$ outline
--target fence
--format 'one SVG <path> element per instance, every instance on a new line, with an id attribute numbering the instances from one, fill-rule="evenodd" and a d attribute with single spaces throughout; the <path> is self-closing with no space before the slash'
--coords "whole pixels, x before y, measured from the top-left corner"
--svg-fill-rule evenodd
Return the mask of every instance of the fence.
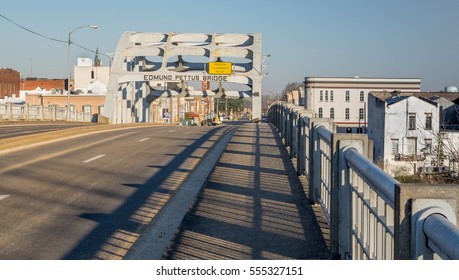
<path id="1" fill-rule="evenodd" d="M 0 104 L 0 120 L 29 120 L 52 121 L 67 121 L 67 109 L 63 107 L 52 106 L 48 107 L 35 105 L 31 106 L 26 104 L 22 105 L 17 105 L 10 103 Z M 97 115 L 93 115 L 89 113 L 71 111 L 69 115 L 69 121 L 76 122 L 97 122 Z"/>
<path id="2" fill-rule="evenodd" d="M 286 146 L 290 147 L 290 156 L 296 158 L 298 175 L 308 177 L 308 197 L 311 202 L 320 204 L 330 225 L 331 258 L 348 259 L 459 259 L 459 230 L 456 225 L 458 220 L 459 185 L 439 186 L 416 184 L 401 184 L 382 170 L 371 161 L 373 148 L 372 143 L 365 134 L 357 134 L 337 133 L 332 119 L 315 118 L 314 112 L 289 104 L 277 103 L 270 107 L 269 120 L 277 129 Z"/>

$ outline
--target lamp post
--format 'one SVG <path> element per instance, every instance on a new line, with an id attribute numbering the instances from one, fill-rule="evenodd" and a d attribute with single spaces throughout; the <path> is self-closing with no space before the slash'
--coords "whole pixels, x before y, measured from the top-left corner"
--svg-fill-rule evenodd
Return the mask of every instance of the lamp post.
<path id="1" fill-rule="evenodd" d="M 71 40 L 71 34 L 75 31 L 79 29 L 88 27 L 93 29 L 97 29 L 99 27 L 96 25 L 85 25 L 69 30 L 68 35 L 68 74 L 67 101 L 67 121 L 70 121 L 70 90 L 71 72 L 70 53 L 71 45 L 72 41 Z"/>

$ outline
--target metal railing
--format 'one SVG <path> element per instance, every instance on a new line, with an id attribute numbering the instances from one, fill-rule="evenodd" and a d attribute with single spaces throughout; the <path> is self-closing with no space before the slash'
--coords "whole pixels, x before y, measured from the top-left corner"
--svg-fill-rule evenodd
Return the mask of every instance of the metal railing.
<path id="1" fill-rule="evenodd" d="M 290 147 L 290 156 L 297 159 L 297 174 L 308 178 L 308 197 L 311 202 L 320 204 L 330 226 L 330 236 L 331 258 L 350 259 L 427 259 L 432 258 L 459 259 L 459 230 L 456 225 L 457 221 L 455 201 L 459 202 L 459 187 L 443 187 L 436 197 L 431 190 L 441 188 L 440 186 L 424 185 L 403 185 L 390 176 L 371 161 L 373 146 L 367 135 L 357 134 L 336 133 L 333 120 L 315 118 L 314 113 L 291 104 L 277 103 L 270 107 L 268 120 L 277 128 L 285 146 Z M 413 234 L 418 226 L 420 230 L 417 234 Z"/>
<path id="2" fill-rule="evenodd" d="M 351 208 L 352 222 L 349 233 L 352 241 L 352 250 L 343 246 L 350 245 L 343 242 L 342 250 L 346 258 L 355 259 L 394 259 L 394 194 L 395 186 L 399 183 L 375 165 L 355 149 L 351 148 L 344 152 L 346 164 L 345 168 L 346 188 L 342 192 L 348 192 L 346 198 L 342 200 L 341 212 Z M 344 234 L 345 240 L 350 238 Z"/>
<path id="3" fill-rule="evenodd" d="M 48 107 L 37 105 L 18 105 L 10 103 L 5 104 L 0 104 L 0 120 L 7 120 L 11 121 L 16 120 L 29 120 L 52 121 L 66 121 L 66 108 L 62 107 L 52 106 Z M 94 121 L 94 116 L 90 113 L 71 111 L 69 121 L 74 122 L 90 122 Z"/>

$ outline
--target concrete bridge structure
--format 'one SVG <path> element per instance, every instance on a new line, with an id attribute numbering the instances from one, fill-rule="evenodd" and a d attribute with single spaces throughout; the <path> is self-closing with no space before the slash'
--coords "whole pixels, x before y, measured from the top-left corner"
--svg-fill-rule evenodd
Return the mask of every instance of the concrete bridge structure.
<path id="1" fill-rule="evenodd" d="M 155 33 L 125 32 L 121 37 L 116 50 L 112 66 L 103 116 L 109 118 L 111 123 L 156 122 L 167 112 L 173 120 L 188 110 L 185 100 L 204 99 L 208 102 L 217 98 L 252 98 L 252 118 L 261 118 L 261 82 L 263 74 L 262 64 L 261 33 L 245 34 L 215 34 L 193 33 Z M 206 112 L 203 102 L 193 102 L 194 111 Z"/>

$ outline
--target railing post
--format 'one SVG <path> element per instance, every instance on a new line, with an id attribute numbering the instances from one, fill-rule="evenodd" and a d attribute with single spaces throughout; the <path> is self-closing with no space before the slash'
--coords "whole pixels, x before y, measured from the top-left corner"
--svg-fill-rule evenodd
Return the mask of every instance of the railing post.
<path id="1" fill-rule="evenodd" d="M 459 204 L 459 185 L 438 185 L 436 186 L 424 184 L 401 184 L 395 187 L 395 227 L 394 232 L 395 238 L 395 242 L 394 246 L 395 252 L 394 258 L 399 260 L 422 259 L 430 259 L 434 257 L 433 252 L 431 252 L 424 247 L 425 243 L 422 239 L 424 234 L 418 235 L 419 231 L 418 227 L 429 214 L 435 213 L 439 213 L 451 219 L 452 215 L 448 214 L 452 208 L 456 219 L 455 224 L 459 224 L 459 207 L 456 206 Z"/>
<path id="2" fill-rule="evenodd" d="M 310 131 L 309 140 L 309 155 L 310 157 L 308 169 L 309 179 L 308 185 L 309 191 L 309 200 L 314 203 L 318 202 L 318 198 L 320 195 L 320 189 L 322 169 L 321 151 L 320 142 L 320 138 L 317 130 L 320 127 L 324 127 L 333 133 L 336 129 L 331 119 L 315 118 L 309 118 L 309 127 Z"/>
<path id="3" fill-rule="evenodd" d="M 11 103 L 7 103 L 8 108 L 7 119 L 11 121 L 12 119 L 13 121 L 13 104 Z"/>
<path id="4" fill-rule="evenodd" d="M 56 121 L 57 117 L 57 108 L 58 107 L 54 106 L 52 108 L 51 114 L 52 112 L 52 120 L 55 121 Z"/>
<path id="5" fill-rule="evenodd" d="M 330 231 L 331 259 L 347 259 L 352 258 L 352 197 L 350 185 L 354 179 L 350 178 L 350 173 L 344 155 L 345 151 L 349 149 L 355 149 L 361 154 L 368 158 L 368 152 L 369 148 L 367 135 L 357 134 L 344 134 L 336 133 L 332 135 L 332 148 L 333 160 L 332 171 L 331 204 Z"/>
<path id="6" fill-rule="evenodd" d="M 44 109 L 43 105 L 39 105 L 39 117 L 42 122 L 44 119 Z"/>
<path id="7" fill-rule="evenodd" d="M 298 124 L 297 137 L 298 141 L 297 150 L 297 171 L 298 175 L 308 175 L 306 162 L 306 158 L 309 158 L 309 155 L 306 154 L 309 153 L 309 137 L 308 139 L 309 131 L 309 118 L 313 116 L 313 112 L 306 110 L 299 110 L 298 113 Z"/>
<path id="8" fill-rule="evenodd" d="M 30 120 L 29 119 L 30 111 L 30 107 L 28 103 L 27 102 L 24 106 L 25 110 L 25 116 L 24 116 L 26 121 Z"/>

